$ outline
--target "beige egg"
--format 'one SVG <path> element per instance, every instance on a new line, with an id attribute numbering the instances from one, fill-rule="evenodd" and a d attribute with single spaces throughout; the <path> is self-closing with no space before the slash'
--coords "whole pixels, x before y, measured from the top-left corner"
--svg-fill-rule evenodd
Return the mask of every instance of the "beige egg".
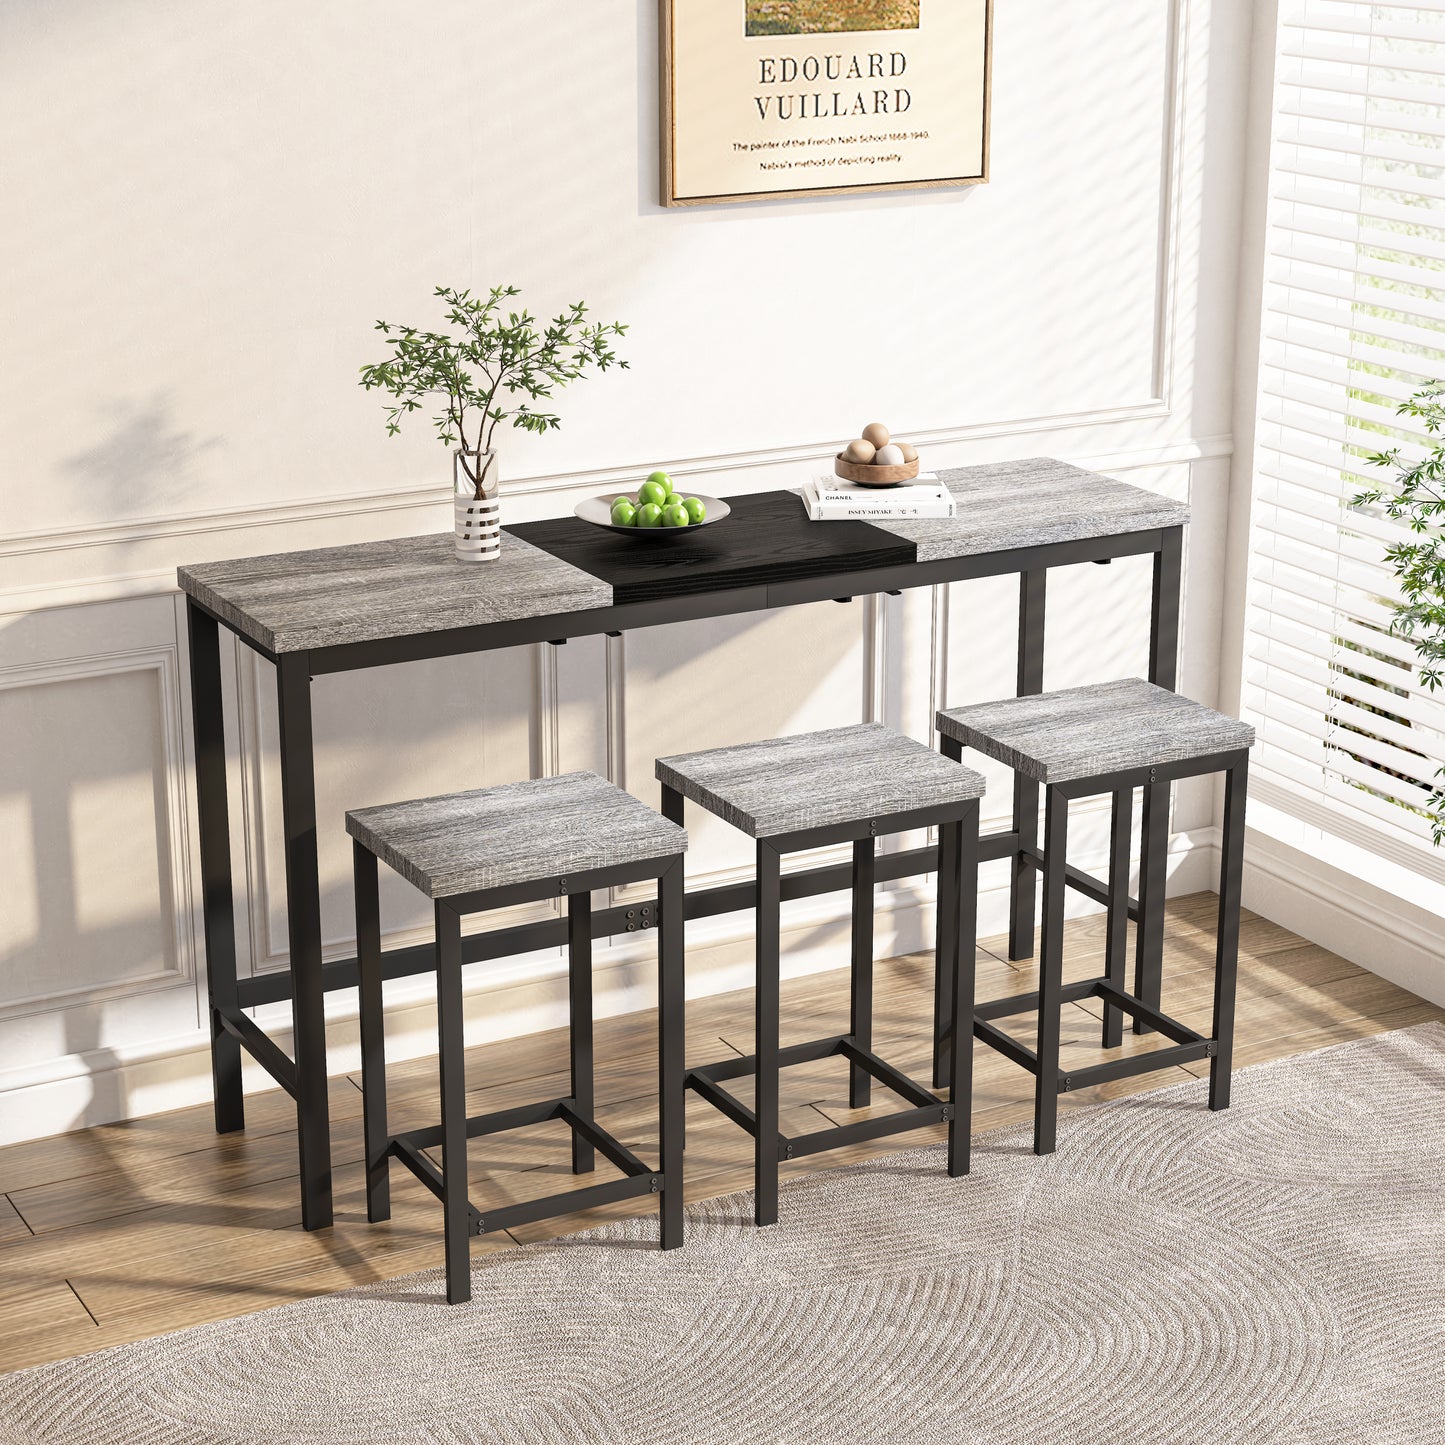
<path id="1" fill-rule="evenodd" d="M 875 455 L 875 464 L 886 466 L 899 466 L 905 463 L 905 454 L 898 445 L 888 444 L 878 449 Z"/>
<path id="2" fill-rule="evenodd" d="M 905 442 L 897 443 L 906 463 L 912 463 L 918 460 L 919 455 L 917 449 L 911 444 Z"/>
<path id="3" fill-rule="evenodd" d="M 845 450 L 844 455 L 847 460 L 854 463 L 866 465 L 872 463 L 875 457 L 875 445 L 869 440 L 859 439 L 851 442 Z"/>
<path id="4" fill-rule="evenodd" d="M 864 428 L 862 434 L 863 439 L 870 443 L 875 449 L 887 446 L 890 442 L 890 434 L 888 428 L 880 423 L 872 423 Z"/>

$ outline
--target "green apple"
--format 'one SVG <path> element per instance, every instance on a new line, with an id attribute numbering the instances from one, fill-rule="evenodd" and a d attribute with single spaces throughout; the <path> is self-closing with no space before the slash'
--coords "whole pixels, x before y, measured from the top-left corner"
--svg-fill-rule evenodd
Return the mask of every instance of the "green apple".
<path id="1" fill-rule="evenodd" d="M 611 504 L 611 521 L 614 526 L 634 526 L 636 519 L 637 509 L 635 504 L 629 499 L 625 497 L 619 497 Z"/>
<path id="2" fill-rule="evenodd" d="M 637 507 L 635 525 L 644 528 L 654 528 L 662 525 L 663 510 L 659 505 L 645 500 L 642 505 Z"/>
<path id="3" fill-rule="evenodd" d="M 663 525 L 670 527 L 687 527 L 691 520 L 686 506 L 681 501 L 674 501 L 663 510 Z"/>
<path id="4" fill-rule="evenodd" d="M 660 469 L 652 472 L 647 480 L 652 483 L 663 488 L 665 495 L 671 495 L 675 490 L 671 479 L 668 473 Z"/>
<path id="5" fill-rule="evenodd" d="M 687 512 L 690 523 L 699 524 L 706 520 L 706 508 L 703 502 L 695 497 L 688 497 L 681 503 Z"/>
<path id="6" fill-rule="evenodd" d="M 639 504 L 651 504 L 661 507 L 666 505 L 670 493 L 667 485 L 654 479 L 659 474 L 655 474 L 641 485 L 638 495 Z"/>

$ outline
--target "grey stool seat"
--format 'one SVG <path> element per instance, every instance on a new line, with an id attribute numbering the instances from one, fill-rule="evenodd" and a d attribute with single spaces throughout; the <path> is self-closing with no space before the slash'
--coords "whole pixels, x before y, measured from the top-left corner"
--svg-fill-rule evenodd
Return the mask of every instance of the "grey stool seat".
<path id="1" fill-rule="evenodd" d="M 1255 732 L 1246 724 L 1138 678 L 943 710 L 936 719 L 944 753 L 957 761 L 968 746 L 1046 787 L 1044 848 L 1020 848 L 1020 866 L 1043 868 L 1043 915 L 1039 992 L 974 1004 L 975 1036 L 1036 1075 L 1034 1152 L 1047 1155 L 1056 1146 L 1057 1094 L 1209 1057 L 1211 1110 L 1226 1108 L 1229 1100 L 1248 756 Z M 1150 867 L 1152 829 L 1169 830 L 1169 786 L 1178 779 L 1222 772 L 1226 778 L 1213 1020 L 1207 1037 L 1161 1011 L 1164 872 Z M 1159 1031 L 1169 1046 L 1062 1072 L 1059 1066 L 1061 1005 L 1093 996 L 1103 1002 L 1102 1046 L 1111 1050 L 1122 1045 L 1122 1017 L 1131 1016 L 1136 1032 Z M 1066 887 L 1076 888 L 1106 907 L 1105 973 L 1100 977 L 1062 982 L 1064 900 Z M 1066 861 L 1070 800 L 1102 794 L 1112 795 L 1108 882 L 1093 878 Z M 1128 893 L 1134 789 L 1144 788 L 1143 839 L 1138 903 Z M 945 1076 L 951 1001 L 942 978 L 935 1008 L 936 1084 Z M 998 1019 L 1033 1011 L 1037 1018 L 1037 1046 L 1030 1050 L 995 1025 Z M 1137 919 L 1135 985 L 1130 993 L 1125 980 L 1127 932 L 1131 917 Z"/>
<path id="2" fill-rule="evenodd" d="M 1255 733 L 1248 725 L 1142 679 L 1127 679 L 967 706 L 938 713 L 939 732 L 1039 782 L 1051 784 L 1198 759 L 1250 747 Z"/>
<path id="3" fill-rule="evenodd" d="M 779 1162 L 944 1121 L 949 1124 L 948 1171 L 954 1177 L 968 1172 L 972 1051 L 971 1008 L 977 885 L 979 802 L 986 786 L 983 777 L 882 725 L 860 725 L 658 759 L 664 816 L 681 823 L 686 797 L 755 839 L 757 876 L 755 1055 L 727 1058 L 687 1069 L 686 1085 L 755 1138 L 755 1223 L 777 1222 Z M 937 970 L 951 981 L 953 1039 L 960 1042 L 950 1058 L 953 1091 L 947 1102 L 882 1059 L 872 1049 L 872 985 L 877 836 L 934 826 L 939 828 Z M 786 852 L 852 842 L 852 963 L 849 1033 L 779 1048 L 781 858 Z M 875 1079 L 911 1106 L 902 1111 L 788 1138 L 779 1129 L 779 1069 L 835 1056 L 849 1061 L 851 1108 L 865 1108 Z M 745 1077 L 756 1081 L 752 1109 L 722 1086 Z"/>
<path id="4" fill-rule="evenodd" d="M 753 838 L 766 838 L 843 823 L 885 817 L 921 807 L 966 802 L 983 796 L 984 778 L 966 769 L 961 773 L 924 745 L 880 724 L 863 724 L 761 741 L 656 760 L 657 779 Z"/>
<path id="5" fill-rule="evenodd" d="M 352 811 L 346 814 L 347 831 L 430 899 L 453 897 L 465 893 L 575 875 L 594 870 L 683 852 L 686 835 L 637 799 L 593 773 L 576 773 Z"/>
<path id="6" fill-rule="evenodd" d="M 347 812 L 355 872 L 368 1219 L 390 1218 L 389 1162 L 395 1156 L 443 1202 L 448 1301 L 470 1299 L 469 1239 L 548 1217 L 657 1194 L 662 1249 L 676 1248 L 683 1239 L 682 1171 L 684 1084 L 683 856 L 687 841 L 684 830 L 596 775 L 584 772 Z M 565 1097 L 467 1117 L 464 1055 L 461 917 L 549 898 L 565 898 L 568 918 L 570 1093 Z M 654 1170 L 596 1122 L 593 1047 L 591 890 L 649 880 L 658 880 L 660 1164 Z M 387 1123 L 378 860 L 383 860 L 433 901 L 435 919 L 441 1125 L 392 1135 Z M 571 1128 L 573 1173 L 591 1173 L 599 1152 L 622 1176 L 561 1194 L 504 1205 L 481 1214 L 467 1199 L 468 1139 L 545 1122 L 559 1119 Z M 440 1170 L 428 1152 L 442 1146 Z"/>

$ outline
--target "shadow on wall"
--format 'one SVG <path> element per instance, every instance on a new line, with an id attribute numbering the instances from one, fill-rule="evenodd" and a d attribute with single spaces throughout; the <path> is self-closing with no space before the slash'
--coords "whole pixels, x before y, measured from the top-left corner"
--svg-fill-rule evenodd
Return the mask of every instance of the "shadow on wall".
<path id="1" fill-rule="evenodd" d="M 170 808 L 156 674 L 147 669 L 39 681 L 0 692 L 0 852 L 0 1002 L 13 1025 L 46 1035 L 48 1056 L 90 1055 L 93 1093 L 74 1117 L 123 1118 L 130 1113 L 115 1054 L 106 1045 L 107 998 L 116 988 L 182 985 L 188 1022 L 195 1020 L 190 990 L 178 970 Z"/>
<path id="2" fill-rule="evenodd" d="M 158 393 L 144 399 L 117 398 L 104 408 L 108 421 L 104 435 L 91 447 L 59 460 L 57 467 L 64 479 L 96 497 L 95 510 L 108 517 L 140 517 L 171 508 L 192 506 L 199 490 L 195 464 L 200 457 L 224 444 L 220 437 L 202 437 L 179 426 L 172 415 L 172 402 L 166 393 Z"/>

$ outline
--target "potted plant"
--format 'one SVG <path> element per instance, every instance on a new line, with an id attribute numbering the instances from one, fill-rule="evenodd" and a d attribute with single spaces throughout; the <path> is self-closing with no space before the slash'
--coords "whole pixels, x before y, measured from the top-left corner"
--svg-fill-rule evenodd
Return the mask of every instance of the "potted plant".
<path id="1" fill-rule="evenodd" d="M 1390 633 L 1410 640 L 1417 654 L 1419 681 L 1429 693 L 1440 688 L 1445 661 L 1445 438 L 1445 383 L 1435 383 L 1420 390 L 1397 407 L 1398 414 L 1419 423 L 1430 440 L 1416 460 L 1407 462 L 1399 446 L 1368 456 L 1369 463 L 1394 470 L 1393 480 L 1360 492 L 1354 498 L 1355 507 L 1382 505 L 1388 517 L 1406 524 L 1417 539 L 1388 544 L 1384 552 L 1400 584 L 1400 600 L 1391 600 Z M 1436 846 L 1445 843 L 1445 786 L 1436 786 L 1425 805 Z M 1435 776 L 1445 777 L 1444 767 Z"/>
<path id="2" fill-rule="evenodd" d="M 537 406 L 590 368 L 627 367 L 612 351 L 610 342 L 628 329 L 620 323 L 590 323 L 585 303 L 573 303 L 546 325 L 528 312 L 502 308 L 521 292 L 508 285 L 475 296 L 471 291 L 438 286 L 433 294 L 443 302 L 449 331 L 438 332 L 377 320 L 376 328 L 393 341 L 391 355 L 360 370 L 364 389 L 381 388 L 397 400 L 388 409 L 387 434 L 398 435 L 402 416 L 422 409 L 428 398 L 438 398 L 433 424 L 442 443 L 454 449 L 453 501 L 457 556 L 466 561 L 494 560 L 500 553 L 499 468 L 492 440 L 501 422 L 538 434 L 560 426 L 559 416 Z"/>

